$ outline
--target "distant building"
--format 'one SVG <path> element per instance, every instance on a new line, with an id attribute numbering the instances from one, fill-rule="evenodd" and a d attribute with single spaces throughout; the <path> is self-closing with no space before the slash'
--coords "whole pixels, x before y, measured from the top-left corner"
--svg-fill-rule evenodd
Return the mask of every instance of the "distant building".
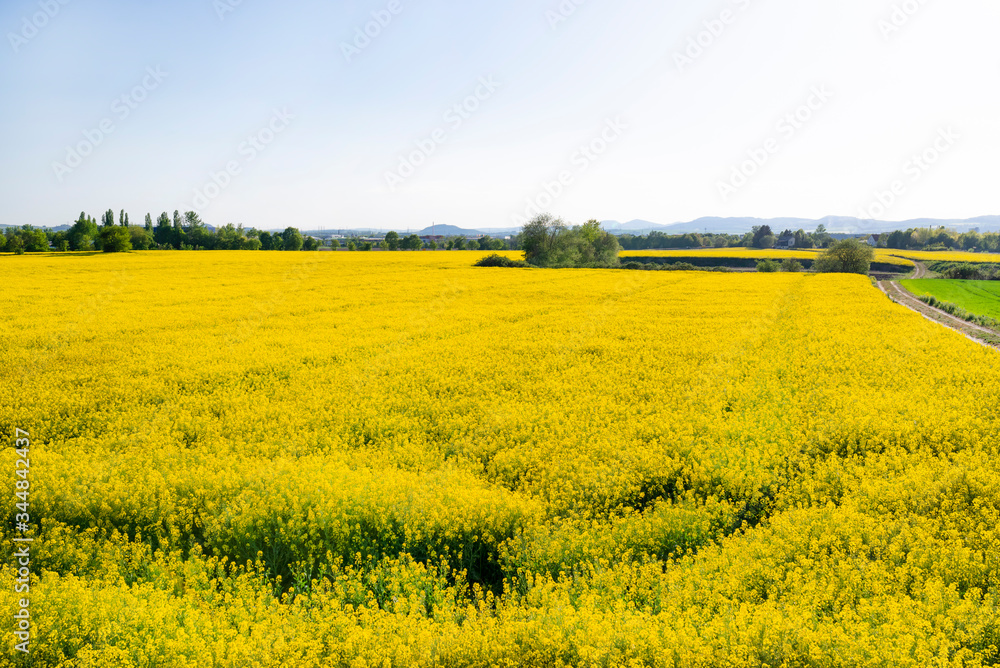
<path id="1" fill-rule="evenodd" d="M 882 235 L 880 234 L 872 234 L 867 237 L 866 242 L 869 246 L 873 247 L 877 247 L 880 239 Z"/>
<path id="2" fill-rule="evenodd" d="M 795 248 L 796 244 L 794 235 L 784 235 L 778 239 L 775 247 L 779 249 L 791 249 Z"/>

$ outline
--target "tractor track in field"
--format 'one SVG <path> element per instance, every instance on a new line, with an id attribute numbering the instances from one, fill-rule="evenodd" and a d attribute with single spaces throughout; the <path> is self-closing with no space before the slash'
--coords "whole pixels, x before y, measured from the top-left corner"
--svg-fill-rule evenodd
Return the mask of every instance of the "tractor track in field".
<path id="1" fill-rule="evenodd" d="M 921 301 L 902 287 L 898 281 L 887 281 L 877 281 L 878 288 L 895 302 L 912 310 L 930 320 L 960 333 L 975 342 L 987 347 L 1000 350 L 1000 334 L 990 329 L 963 320 L 931 306 Z M 914 262 L 916 267 L 913 278 L 925 278 L 929 273 L 922 263 Z"/>

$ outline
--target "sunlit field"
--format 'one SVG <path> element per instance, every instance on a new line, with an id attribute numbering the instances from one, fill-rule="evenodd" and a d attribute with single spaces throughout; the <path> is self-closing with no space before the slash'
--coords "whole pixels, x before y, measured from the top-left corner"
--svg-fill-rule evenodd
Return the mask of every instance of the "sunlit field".
<path id="1" fill-rule="evenodd" d="M 790 250 L 732 247 L 731 248 L 703 249 L 622 251 L 621 255 L 622 259 L 647 257 L 687 259 L 696 258 L 763 260 L 767 259 L 780 261 L 786 259 L 816 261 L 823 249 L 802 249 Z M 914 263 L 903 257 L 907 252 L 888 251 L 883 248 L 876 250 L 875 262 L 898 266 L 904 269 L 912 268 Z"/>
<path id="2" fill-rule="evenodd" d="M 906 251 L 891 249 L 878 249 L 876 258 L 880 259 L 887 255 L 900 257 L 925 262 L 939 261 L 944 262 L 991 263 L 1000 264 L 1000 254 L 988 253 L 976 253 L 957 251 Z"/>
<path id="3" fill-rule="evenodd" d="M 934 279 L 904 280 L 902 285 L 911 292 L 919 296 L 932 296 L 943 302 L 951 303 L 973 314 L 1000 320 L 1000 281 L 952 280 Z"/>
<path id="4" fill-rule="evenodd" d="M 891 302 L 863 276 L 473 268 L 481 253 L 282 253 L 214 251 L 4 257 L 0 263 L 4 294 L 0 372 L 0 430 L 10 440 L 0 459 L 10 481 L 3 512 L 16 516 L 14 429 L 30 432 L 31 655 L 23 665 L 41 666 L 876 666 L 980 666 L 997 661 L 1000 580 L 1000 356 Z M 8 567 L 0 580 L 4 610 L 16 609 L 15 573 Z M 4 563 L 13 564 L 15 526 L 4 524 Z"/>
<path id="5" fill-rule="evenodd" d="M 783 259 L 787 258 L 813 260 L 817 257 L 819 251 L 809 250 L 791 250 L 761 249 L 741 247 L 710 249 L 647 250 L 637 250 L 621 251 L 621 258 L 638 257 L 699 257 L 722 258 L 769 259 Z"/>

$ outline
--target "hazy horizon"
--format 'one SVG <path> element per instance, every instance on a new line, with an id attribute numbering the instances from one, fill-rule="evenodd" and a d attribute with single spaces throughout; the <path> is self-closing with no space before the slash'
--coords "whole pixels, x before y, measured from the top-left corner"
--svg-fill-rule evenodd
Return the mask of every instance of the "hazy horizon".
<path id="1" fill-rule="evenodd" d="M 980 0 L 945 4 L 906 0 L 810 5 L 784 0 L 652 5 L 630 0 L 612 6 L 575 0 L 458 6 L 438 1 L 350 2 L 335 6 L 310 0 L 281 8 L 233 0 L 181 0 L 170 5 L 136 5 L 118 1 L 19 0 L 0 7 L 4 39 L 0 86 L 8 102 L 0 112 L 6 138 L 0 185 L 4 224 L 61 225 L 85 212 L 126 209 L 135 223 L 147 213 L 194 209 L 210 224 L 303 229 L 422 229 L 434 223 L 472 229 L 510 227 L 537 208 L 572 221 L 642 219 L 665 225 L 707 217 L 818 218 L 830 215 L 901 221 L 918 218 L 962 219 L 1000 213 L 992 193 L 1000 91 L 987 83 L 1000 69 L 1000 50 L 992 38 L 1000 7 Z"/>

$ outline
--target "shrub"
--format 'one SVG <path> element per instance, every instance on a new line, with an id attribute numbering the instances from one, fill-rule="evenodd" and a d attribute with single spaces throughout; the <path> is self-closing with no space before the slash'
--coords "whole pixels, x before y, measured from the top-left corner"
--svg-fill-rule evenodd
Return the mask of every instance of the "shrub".
<path id="1" fill-rule="evenodd" d="M 601 229 L 599 222 L 593 219 L 583 225 L 570 228 L 561 219 L 557 219 L 547 214 L 541 214 L 524 226 L 520 234 L 520 247 L 524 250 L 526 261 L 531 265 L 547 267 L 590 266 L 618 266 L 620 247 L 617 237 Z"/>
<path id="2" fill-rule="evenodd" d="M 757 271 L 764 273 L 774 273 L 778 271 L 779 267 L 778 263 L 772 260 L 766 259 L 757 263 Z"/>
<path id="3" fill-rule="evenodd" d="M 665 268 L 670 270 L 677 271 L 696 271 L 697 269 L 694 265 L 684 262 L 672 264 Z"/>
<path id="4" fill-rule="evenodd" d="M 991 277 L 989 273 L 982 268 L 970 263 L 964 263 L 949 267 L 942 272 L 944 278 L 962 280 L 987 280 Z"/>
<path id="5" fill-rule="evenodd" d="M 640 270 L 644 268 L 644 264 L 636 261 L 630 261 L 621 266 L 623 268 L 629 270 Z"/>
<path id="6" fill-rule="evenodd" d="M 103 227 L 100 231 L 100 236 L 102 243 L 102 249 L 104 253 L 123 252 L 132 250 L 131 236 L 128 228 L 117 226 L 112 226 L 108 227 Z"/>
<path id="7" fill-rule="evenodd" d="M 803 269 L 803 265 L 797 260 L 790 258 L 783 260 L 780 269 L 783 272 L 801 272 Z"/>
<path id="8" fill-rule="evenodd" d="M 523 268 L 528 266 L 526 262 L 514 260 L 507 257 L 494 253 L 477 261 L 473 266 L 484 267 Z"/>
<path id="9" fill-rule="evenodd" d="M 814 265 L 817 271 L 823 273 L 847 273 L 868 274 L 875 255 L 874 249 L 858 239 L 849 238 L 832 244 L 827 251 L 820 255 Z"/>

